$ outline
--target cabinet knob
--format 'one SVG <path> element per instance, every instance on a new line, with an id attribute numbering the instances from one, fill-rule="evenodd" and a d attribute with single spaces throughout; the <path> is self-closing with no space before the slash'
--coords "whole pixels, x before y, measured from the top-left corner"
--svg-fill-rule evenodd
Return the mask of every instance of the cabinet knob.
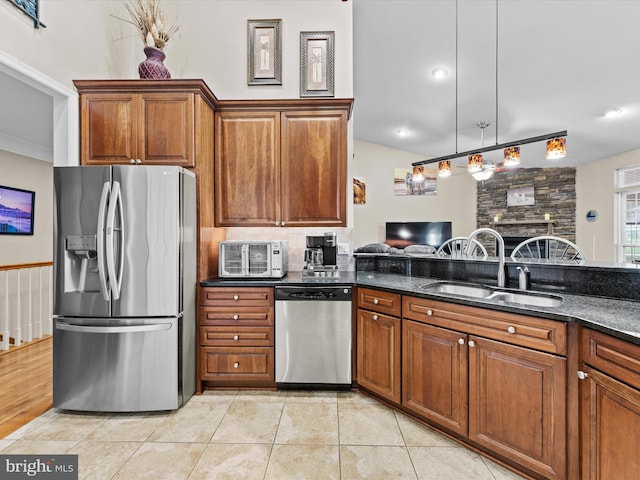
<path id="1" fill-rule="evenodd" d="M 239 299 L 239 297 L 237 294 L 233 296 L 233 300 L 236 301 L 240 300 Z"/>
<path id="2" fill-rule="evenodd" d="M 374 298 L 373 302 L 376 306 L 379 302 L 380 301 L 376 298 Z"/>
<path id="3" fill-rule="evenodd" d="M 238 314 L 234 314 L 233 316 L 233 320 L 237 320 L 239 319 L 239 315 Z"/>
<path id="4" fill-rule="evenodd" d="M 279 221 L 275 221 L 275 226 L 280 226 L 280 222 Z"/>
<path id="5" fill-rule="evenodd" d="M 589 375 L 585 372 L 583 371 L 579 371 L 578 370 L 577 375 L 580 380 L 583 380 L 587 378 L 588 376 Z"/>
<path id="6" fill-rule="evenodd" d="M 239 340 L 239 336 L 238 335 L 234 335 L 233 338 L 234 341 L 238 341 Z"/>
<path id="7" fill-rule="evenodd" d="M 430 309 L 429 310 L 428 309 L 426 313 L 428 316 L 432 316 L 433 315 L 433 311 Z"/>
<path id="8" fill-rule="evenodd" d="M 283 220 L 281 223 L 282 228 L 283 227 L 285 226 L 285 222 Z"/>
<path id="9" fill-rule="evenodd" d="M 142 161 L 140 159 L 136 159 L 136 164 L 140 165 L 141 163 L 142 165 Z"/>
<path id="10" fill-rule="evenodd" d="M 239 362 L 235 362 L 233 366 L 234 368 L 238 368 L 239 366 Z"/>
<path id="11" fill-rule="evenodd" d="M 135 160 L 134 159 L 130 159 L 130 164 L 135 164 Z"/>
<path id="12" fill-rule="evenodd" d="M 475 347 L 475 342 L 473 340 L 469 340 L 468 343 L 469 347 Z"/>
<path id="13" fill-rule="evenodd" d="M 461 339 L 458 339 L 458 343 L 461 345 L 464 345 L 465 341 L 463 338 L 459 338 Z"/>
<path id="14" fill-rule="evenodd" d="M 374 314 L 373 316 L 373 320 L 378 320 L 378 318 L 379 318 L 377 314 Z"/>
<path id="15" fill-rule="evenodd" d="M 515 327 L 511 326 L 510 325 L 507 329 L 507 332 L 511 334 L 514 334 L 516 331 Z"/>

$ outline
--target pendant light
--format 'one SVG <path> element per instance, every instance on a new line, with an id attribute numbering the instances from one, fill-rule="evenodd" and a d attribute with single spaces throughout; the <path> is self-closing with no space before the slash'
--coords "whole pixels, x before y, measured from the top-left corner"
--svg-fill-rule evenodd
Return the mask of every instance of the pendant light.
<path id="1" fill-rule="evenodd" d="M 510 147 L 504 149 L 504 155 L 503 162 L 504 166 L 509 167 L 516 166 L 520 164 L 521 157 L 520 152 L 520 146 L 514 146 Z"/>
<path id="2" fill-rule="evenodd" d="M 554 138 L 547 141 L 546 146 L 546 160 L 554 160 L 564 158 L 566 155 L 566 139 L 561 137 L 559 138 Z"/>
<path id="3" fill-rule="evenodd" d="M 455 46 L 456 76 L 456 153 L 439 157 L 413 162 L 412 165 L 421 165 L 433 163 L 438 163 L 439 176 L 450 176 L 450 160 L 467 156 L 467 169 L 475 178 L 482 180 L 484 176 L 490 177 L 496 169 L 492 162 L 487 169 L 483 161 L 482 153 L 504 149 L 504 166 L 515 166 L 520 164 L 520 146 L 526 144 L 547 141 L 546 154 L 546 159 L 556 159 L 563 158 L 566 154 L 566 130 L 499 144 L 498 139 L 498 47 L 498 24 L 498 0 L 496 0 L 495 12 L 496 17 L 495 54 L 495 94 L 496 104 L 495 108 L 496 136 L 495 145 L 458 153 L 458 26 L 458 1 L 456 0 L 456 42 Z"/>
<path id="4" fill-rule="evenodd" d="M 444 161 L 440 161 L 438 164 L 438 176 L 441 177 L 447 177 L 451 175 L 451 163 L 448 159 Z"/>

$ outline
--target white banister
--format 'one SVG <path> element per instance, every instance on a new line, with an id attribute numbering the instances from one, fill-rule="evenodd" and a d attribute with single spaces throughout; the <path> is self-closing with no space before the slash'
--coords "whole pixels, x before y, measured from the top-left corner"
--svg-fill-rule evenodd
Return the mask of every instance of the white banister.
<path id="1" fill-rule="evenodd" d="M 0 333 L 2 337 L 0 344 L 0 350 L 9 350 L 11 346 L 18 346 L 52 333 L 52 290 L 53 282 L 51 265 L 36 264 L 36 265 L 19 266 L 15 268 L 3 267 L 4 275 L 0 275 Z M 37 268 L 38 278 L 34 278 Z M 5 280 L 3 289 L 1 280 Z M 27 278 L 23 278 L 26 274 Z"/>

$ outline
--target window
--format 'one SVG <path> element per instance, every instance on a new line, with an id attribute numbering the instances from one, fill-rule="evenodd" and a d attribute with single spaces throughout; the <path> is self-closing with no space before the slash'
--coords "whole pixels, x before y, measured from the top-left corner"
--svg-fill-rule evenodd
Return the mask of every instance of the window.
<path id="1" fill-rule="evenodd" d="M 640 262 L 640 166 L 633 166 L 617 170 L 616 181 L 616 198 L 618 207 L 617 246 L 618 244 L 617 253 L 618 261 L 627 263 L 636 262 Z"/>

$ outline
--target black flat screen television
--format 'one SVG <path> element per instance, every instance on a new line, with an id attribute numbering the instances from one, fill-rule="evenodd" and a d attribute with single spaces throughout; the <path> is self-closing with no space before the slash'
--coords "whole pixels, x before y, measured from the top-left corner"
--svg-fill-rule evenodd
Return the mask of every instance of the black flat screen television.
<path id="1" fill-rule="evenodd" d="M 410 245 L 428 245 L 437 249 L 445 241 L 452 238 L 452 222 L 386 222 L 386 237 L 385 241 L 389 246 L 402 249 Z"/>
<path id="2" fill-rule="evenodd" d="M 34 218 L 35 192 L 11 187 L 0 186 L 0 234 L 25 235 L 33 235 L 34 229 Z"/>

